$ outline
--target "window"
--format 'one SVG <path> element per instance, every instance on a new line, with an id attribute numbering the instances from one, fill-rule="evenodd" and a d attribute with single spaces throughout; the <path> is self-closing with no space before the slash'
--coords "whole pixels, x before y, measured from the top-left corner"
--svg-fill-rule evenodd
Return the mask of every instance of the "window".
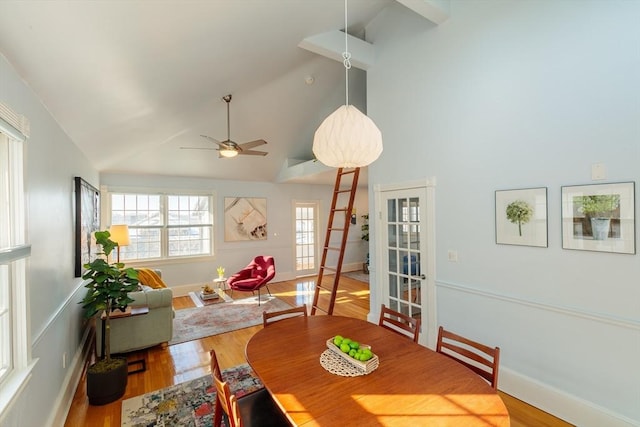
<path id="1" fill-rule="evenodd" d="M 120 260 L 128 261 L 203 256 L 213 255 L 213 196 L 200 194 L 150 194 L 144 193 L 108 192 L 110 210 L 107 222 L 111 224 L 125 224 L 129 226 L 130 244 L 120 248 Z"/>
<path id="2" fill-rule="evenodd" d="M 28 123 L 24 117 L 16 115 L 4 105 L 0 103 L 0 390 L 0 417 L 27 380 L 33 366 L 30 359 L 30 342 L 27 324 L 28 302 L 27 295 L 27 259 L 30 254 L 30 247 L 27 243 L 26 226 L 26 213 L 24 187 L 23 145 L 28 133 Z"/>

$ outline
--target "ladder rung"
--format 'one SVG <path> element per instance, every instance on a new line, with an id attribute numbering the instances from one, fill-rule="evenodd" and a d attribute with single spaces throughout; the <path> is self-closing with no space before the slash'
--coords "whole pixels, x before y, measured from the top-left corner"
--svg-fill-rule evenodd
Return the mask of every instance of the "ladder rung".
<path id="1" fill-rule="evenodd" d="M 344 190 L 339 190 L 335 192 L 337 193 L 351 193 L 351 189 L 342 189 Z"/>
<path id="2" fill-rule="evenodd" d="M 355 173 L 356 169 L 350 169 L 352 170 L 344 171 L 344 170 L 340 173 L 338 173 L 338 175 L 342 175 L 351 174 Z"/>
<path id="3" fill-rule="evenodd" d="M 335 208 L 331 210 L 335 212 L 338 211 L 346 211 L 349 209 L 347 208 Z"/>
<path id="4" fill-rule="evenodd" d="M 345 231 L 345 229 L 343 228 L 329 228 L 330 230 L 335 231 Z"/>
<path id="5" fill-rule="evenodd" d="M 342 250 L 338 247 L 326 247 L 323 249 L 327 250 L 331 250 L 338 251 Z"/>
<path id="6" fill-rule="evenodd" d="M 328 313 L 328 310 L 323 309 L 317 306 L 312 306 L 314 309 L 319 310 L 325 313 Z"/>

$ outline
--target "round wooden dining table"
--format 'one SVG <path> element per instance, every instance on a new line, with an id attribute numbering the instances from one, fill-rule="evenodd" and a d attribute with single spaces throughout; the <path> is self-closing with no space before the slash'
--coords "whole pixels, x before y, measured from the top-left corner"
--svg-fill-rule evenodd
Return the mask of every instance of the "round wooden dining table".
<path id="1" fill-rule="evenodd" d="M 510 426 L 509 412 L 497 392 L 478 375 L 457 362 L 377 325 L 359 319 L 337 316 L 315 315 L 285 319 L 273 323 L 256 333 L 248 342 L 246 348 L 246 359 L 293 425 L 308 426 Z M 350 377 L 332 374 L 320 364 L 320 356 L 327 348 L 326 341 L 336 335 L 341 335 L 370 346 L 379 359 L 379 366 L 369 374 Z"/>

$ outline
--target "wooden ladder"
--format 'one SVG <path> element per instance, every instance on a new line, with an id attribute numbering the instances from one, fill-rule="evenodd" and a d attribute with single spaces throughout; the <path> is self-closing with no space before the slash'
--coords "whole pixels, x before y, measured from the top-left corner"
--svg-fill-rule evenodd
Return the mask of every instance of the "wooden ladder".
<path id="1" fill-rule="evenodd" d="M 330 212 L 327 227 L 321 262 L 315 286 L 315 290 L 311 313 L 313 316 L 319 310 L 330 315 L 333 313 L 339 282 L 347 239 L 356 191 L 358 182 L 360 167 L 351 169 L 338 168 Z M 326 266 L 328 251 L 337 251 L 337 264 L 332 267 Z M 328 307 L 320 307 L 320 295 L 322 290 L 329 291 L 330 295 Z M 334 247 L 330 246 L 333 233 L 342 233 L 339 247 Z M 333 282 L 330 287 L 323 283 L 323 278 L 326 272 L 335 274 Z M 342 179 L 346 176 L 351 176 L 351 187 L 342 187 Z M 336 212 L 344 212 L 344 223 L 342 224 L 336 220 Z M 337 208 L 338 202 L 343 203 L 346 195 L 349 197 L 347 206 L 341 208 Z"/>

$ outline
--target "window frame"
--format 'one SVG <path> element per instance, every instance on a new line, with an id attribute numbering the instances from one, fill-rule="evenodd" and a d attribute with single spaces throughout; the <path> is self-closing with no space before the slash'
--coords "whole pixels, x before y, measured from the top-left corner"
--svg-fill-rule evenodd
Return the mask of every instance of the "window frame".
<path id="1" fill-rule="evenodd" d="M 9 334 L 2 333 L 0 345 L 5 352 L 0 360 L 2 373 L 0 380 L 0 418 L 1 420 L 25 388 L 37 361 L 32 359 L 31 336 L 28 324 L 29 302 L 27 289 L 28 283 L 28 259 L 31 253 L 31 247 L 28 243 L 25 188 L 24 184 L 26 172 L 24 160 L 25 143 L 28 136 L 28 119 L 17 115 L 4 105 L 0 103 L 0 161 L 6 168 L 6 175 L 0 177 L 0 194 L 9 200 L 6 210 L 0 213 L 0 226 L 3 230 L 4 238 L 0 239 L 0 283 L 7 297 L 6 306 L 0 309 Z"/>
<path id="2" fill-rule="evenodd" d="M 116 187 L 101 186 L 101 218 L 103 218 L 103 229 L 107 228 L 112 225 L 112 194 L 160 196 L 159 208 L 162 219 L 162 224 L 158 226 L 150 226 L 130 227 L 130 229 L 160 229 L 160 257 L 130 259 L 121 257 L 121 261 L 134 266 L 143 263 L 147 265 L 174 263 L 193 262 L 205 260 L 211 260 L 215 258 L 216 219 L 217 196 L 215 191 L 207 190 L 200 191 L 196 190 L 157 188 Z M 169 230 L 181 227 L 168 224 L 169 196 L 195 196 L 208 197 L 210 224 L 190 224 L 183 227 L 203 226 L 211 228 L 210 243 L 210 254 L 205 254 L 169 256 Z"/>

